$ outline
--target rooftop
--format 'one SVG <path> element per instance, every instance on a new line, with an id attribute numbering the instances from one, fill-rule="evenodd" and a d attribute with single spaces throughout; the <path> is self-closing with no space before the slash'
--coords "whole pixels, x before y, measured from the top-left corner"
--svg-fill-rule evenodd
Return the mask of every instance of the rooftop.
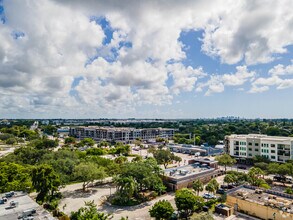
<path id="1" fill-rule="evenodd" d="M 286 141 L 290 140 L 288 141 L 293 141 L 293 137 L 276 136 L 271 136 L 260 134 L 231 134 L 233 135 L 229 135 L 229 137 L 234 138 L 253 138 L 265 140 L 275 140 Z"/>
<path id="2" fill-rule="evenodd" d="M 27 210 L 32 209 L 36 209 L 36 213 L 32 216 L 34 216 L 34 220 L 54 220 L 55 218 L 47 211 L 40 206 L 26 194 L 21 192 L 16 192 L 15 195 L 10 198 L 8 198 L 8 201 L 4 204 L 0 204 L 0 220 L 14 220 L 18 219 L 19 216 L 22 216 L 22 213 Z M 10 203 L 13 201 L 14 203 L 18 203 L 19 204 L 14 207 L 10 207 Z M 4 197 L 5 195 L 6 194 L 2 194 L 0 198 Z"/>
<path id="3" fill-rule="evenodd" d="M 122 131 L 126 131 L 133 130 L 137 131 L 146 130 L 162 130 L 166 131 L 168 130 L 172 131 L 170 130 L 175 130 L 177 129 L 167 128 L 160 128 L 162 127 L 155 128 L 149 128 L 137 129 L 133 127 L 120 127 L 104 126 L 78 126 L 74 127 L 71 128 L 87 129 L 89 130 L 98 129 L 109 130 Z"/>
<path id="4" fill-rule="evenodd" d="M 293 213 L 293 196 L 288 195 L 288 194 L 276 192 L 269 190 L 253 189 L 256 187 L 247 188 L 247 186 L 241 186 L 241 187 L 231 190 L 228 193 L 229 196 L 231 196 L 235 197 L 239 199 L 244 199 L 251 202 L 257 203 L 264 206 L 270 206 L 271 208 L 275 208 L 284 211 L 284 212 Z"/>
<path id="5" fill-rule="evenodd" d="M 179 179 L 192 176 L 193 175 L 200 174 L 204 174 L 205 172 L 209 172 L 215 170 L 214 168 L 210 168 L 207 164 L 193 163 L 195 164 L 191 164 L 184 166 L 173 168 L 168 169 L 164 170 L 164 175 L 170 177 L 177 179 Z"/>

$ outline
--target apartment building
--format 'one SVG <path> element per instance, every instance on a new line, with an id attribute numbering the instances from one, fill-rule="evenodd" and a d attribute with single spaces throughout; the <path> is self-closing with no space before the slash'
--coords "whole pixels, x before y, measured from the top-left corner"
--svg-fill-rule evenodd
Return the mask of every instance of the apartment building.
<path id="1" fill-rule="evenodd" d="M 259 134 L 237 135 L 233 134 L 225 137 L 225 144 L 227 152 L 233 157 L 238 158 L 251 159 L 257 155 L 263 156 L 273 161 L 282 163 L 288 160 L 293 159 L 293 137 L 268 136 Z"/>
<path id="2" fill-rule="evenodd" d="M 90 126 L 88 127 L 82 126 L 78 127 L 71 127 L 69 130 L 69 135 L 81 139 L 89 137 L 97 141 L 120 141 L 125 142 L 132 141 L 137 139 L 146 140 L 156 139 L 158 137 L 165 138 L 169 138 L 167 139 L 173 138 L 174 134 L 174 129 L 162 128 L 152 128 L 140 129 L 124 127 L 106 127 Z"/>

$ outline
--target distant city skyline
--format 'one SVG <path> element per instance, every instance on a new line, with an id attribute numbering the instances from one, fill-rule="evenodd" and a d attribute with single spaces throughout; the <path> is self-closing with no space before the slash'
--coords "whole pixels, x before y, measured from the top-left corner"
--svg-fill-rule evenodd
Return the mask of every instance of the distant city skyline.
<path id="1" fill-rule="evenodd" d="M 215 118 L 231 116 L 250 119 L 261 118 L 293 118 L 293 0 L 275 1 L 215 0 L 211 2 L 202 0 L 170 1 L 156 0 L 152 1 L 132 0 L 121 1 L 35 0 L 0 0 L 0 118 L 94 118 L 115 118 L 119 119 L 136 118 L 182 119 Z"/>

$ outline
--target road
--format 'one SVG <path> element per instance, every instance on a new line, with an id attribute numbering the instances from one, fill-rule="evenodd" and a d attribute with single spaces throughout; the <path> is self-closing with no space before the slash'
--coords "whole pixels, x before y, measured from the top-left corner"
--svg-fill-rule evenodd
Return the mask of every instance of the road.
<path id="1" fill-rule="evenodd" d="M 79 208 L 84 206 L 85 202 L 92 201 L 96 204 L 99 211 L 108 213 L 113 215 L 113 220 L 120 220 L 120 218 L 128 216 L 129 220 L 147 220 L 151 219 L 148 212 L 151 207 L 158 201 L 164 199 L 170 202 L 174 208 L 176 208 L 174 198 L 174 191 L 161 196 L 153 200 L 136 206 L 124 207 L 113 206 L 105 203 L 105 198 L 110 195 L 110 186 L 111 186 L 111 193 L 114 193 L 116 189 L 109 184 L 104 186 L 89 188 L 89 192 L 85 193 L 81 192 L 82 183 L 78 183 L 76 184 L 68 185 L 60 190 L 62 193 L 64 198 L 61 201 L 59 205 L 59 209 L 65 213 L 69 215 L 73 211 L 77 211 Z M 220 176 L 216 178 L 219 184 L 223 184 L 223 180 L 224 176 Z M 207 191 L 202 191 L 204 192 L 200 192 L 200 195 L 202 195 Z"/>
<path id="2" fill-rule="evenodd" d="M 94 201 L 94 203 L 98 205 L 96 206 L 101 206 L 103 201 L 105 200 L 105 197 L 110 195 L 111 192 L 111 194 L 115 193 L 116 190 L 117 189 L 110 184 L 107 184 L 99 187 L 95 187 L 89 188 L 90 189 L 86 192 L 82 192 L 82 183 L 75 183 L 77 184 L 73 184 L 65 186 L 65 188 L 60 189 L 61 194 L 62 192 L 63 198 L 59 205 L 59 209 L 65 213 L 69 215 L 72 211 L 76 211 L 81 207 L 85 206 L 85 202 Z"/>
<path id="3" fill-rule="evenodd" d="M 1 144 L 0 148 L 4 149 L 1 151 L 0 152 L 0 158 L 5 156 L 10 153 L 13 153 L 15 149 L 15 147 L 5 147 L 7 146 L 3 147 Z"/>

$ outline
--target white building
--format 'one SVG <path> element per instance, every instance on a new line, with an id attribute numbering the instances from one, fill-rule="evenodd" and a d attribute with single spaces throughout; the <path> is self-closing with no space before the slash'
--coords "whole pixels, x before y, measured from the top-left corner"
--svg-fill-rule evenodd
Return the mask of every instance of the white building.
<path id="1" fill-rule="evenodd" d="M 271 136 L 256 134 L 241 135 L 237 135 L 233 134 L 225 137 L 225 144 L 227 152 L 232 156 L 236 158 L 246 158 L 251 159 L 257 155 L 264 156 L 272 161 L 279 162 L 285 162 L 288 160 L 293 159 L 293 137 L 289 137 Z"/>

